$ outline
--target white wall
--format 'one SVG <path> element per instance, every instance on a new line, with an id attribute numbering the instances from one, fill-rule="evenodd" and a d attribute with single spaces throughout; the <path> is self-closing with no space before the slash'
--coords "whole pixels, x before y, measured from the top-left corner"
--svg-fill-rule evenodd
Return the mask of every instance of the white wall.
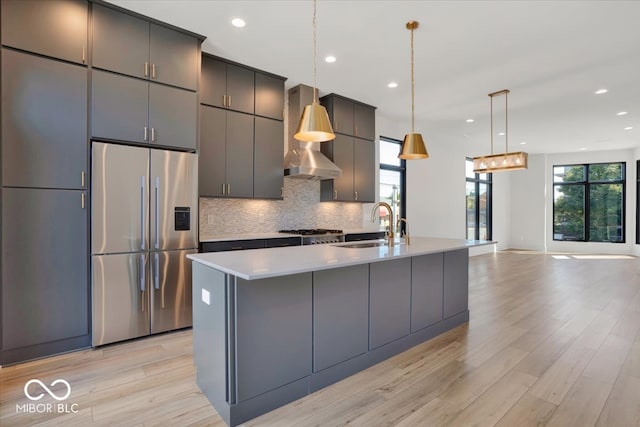
<path id="1" fill-rule="evenodd" d="M 546 165 L 546 154 L 528 155 L 528 170 L 509 172 L 511 180 L 511 186 L 509 195 L 510 215 L 511 222 L 509 231 L 510 239 L 510 247 L 516 249 L 542 251 L 546 249 L 545 231 L 546 209 L 546 187 L 547 180 Z"/>

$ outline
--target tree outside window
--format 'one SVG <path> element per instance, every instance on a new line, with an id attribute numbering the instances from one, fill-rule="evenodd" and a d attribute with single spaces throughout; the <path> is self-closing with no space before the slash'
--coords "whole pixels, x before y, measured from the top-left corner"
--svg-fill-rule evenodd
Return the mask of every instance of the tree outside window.
<path id="1" fill-rule="evenodd" d="M 553 236 L 554 240 L 571 241 L 612 242 L 624 242 L 625 168 L 625 163 L 603 163 L 601 164 L 566 165 L 554 166 L 554 209 Z"/>

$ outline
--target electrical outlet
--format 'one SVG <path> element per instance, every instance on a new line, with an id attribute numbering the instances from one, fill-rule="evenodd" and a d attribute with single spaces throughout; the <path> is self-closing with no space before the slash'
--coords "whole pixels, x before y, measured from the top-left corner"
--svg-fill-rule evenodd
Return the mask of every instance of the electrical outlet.
<path id="1" fill-rule="evenodd" d="M 208 214 L 207 217 L 207 224 L 209 225 L 213 225 L 214 221 L 214 215 L 212 214 Z"/>

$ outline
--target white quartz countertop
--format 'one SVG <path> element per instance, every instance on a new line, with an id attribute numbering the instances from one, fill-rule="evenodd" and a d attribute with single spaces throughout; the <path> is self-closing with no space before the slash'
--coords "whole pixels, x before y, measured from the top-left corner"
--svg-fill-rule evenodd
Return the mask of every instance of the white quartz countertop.
<path id="1" fill-rule="evenodd" d="M 490 245 L 496 243 L 489 241 L 478 241 L 459 239 L 430 238 L 412 237 L 410 245 L 406 245 L 403 240 L 397 240 L 394 247 L 382 246 L 367 248 L 354 248 L 342 247 L 356 242 L 336 244 L 329 244 L 258 249 L 239 251 L 204 253 L 186 255 L 189 259 L 220 271 L 248 280 L 253 280 L 342 267 L 388 260 L 395 258 L 412 257 L 422 255 L 478 246 Z"/>

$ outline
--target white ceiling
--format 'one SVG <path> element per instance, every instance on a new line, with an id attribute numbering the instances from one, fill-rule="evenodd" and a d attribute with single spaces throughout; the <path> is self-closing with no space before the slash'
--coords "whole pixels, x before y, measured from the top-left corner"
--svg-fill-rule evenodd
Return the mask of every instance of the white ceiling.
<path id="1" fill-rule="evenodd" d="M 415 33 L 416 130 L 430 140 L 430 134 L 448 141 L 464 141 L 470 145 L 470 155 L 485 154 L 489 148 L 489 93 L 507 88 L 511 90 L 509 97 L 509 131 L 510 151 L 524 150 L 533 153 L 548 153 L 640 147 L 640 1 L 411 1 L 319 0 L 318 5 L 318 86 L 322 94 L 333 92 L 377 106 L 377 116 L 399 124 L 400 129 L 410 130 L 410 32 L 404 27 L 408 20 L 421 22 Z M 309 0 L 268 1 L 170 0 L 110 0 L 115 4 L 206 36 L 203 51 L 287 77 L 287 88 L 300 83 L 313 84 L 312 27 L 313 2 Z M 504 96 L 494 99 L 496 132 L 504 125 Z M 235 28 L 229 23 L 232 17 L 241 17 L 248 23 L 244 29 Z M 336 55 L 338 61 L 329 65 L 322 60 L 328 54 Z M 502 152 L 503 140 L 495 138 L 496 152 Z M 386 86 L 389 81 L 398 81 L 399 88 L 390 89 Z M 602 96 L 593 94 L 600 87 L 610 91 Z M 619 111 L 628 111 L 627 116 L 616 116 Z M 465 123 L 468 118 L 476 119 L 474 123 Z M 386 135 L 399 138 L 404 135 Z"/>

